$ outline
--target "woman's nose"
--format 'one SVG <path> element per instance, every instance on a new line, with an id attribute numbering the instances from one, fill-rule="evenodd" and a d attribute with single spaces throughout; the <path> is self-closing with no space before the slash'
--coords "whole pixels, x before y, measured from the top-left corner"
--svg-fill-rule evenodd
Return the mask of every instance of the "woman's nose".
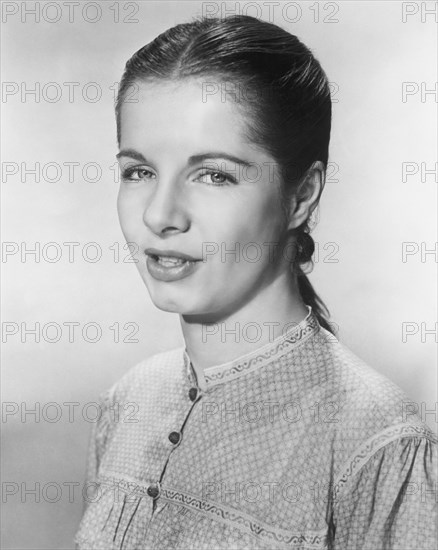
<path id="1" fill-rule="evenodd" d="M 190 222 L 184 207 L 184 202 L 183 193 L 180 187 L 177 183 L 168 181 L 158 181 L 154 187 L 154 189 L 148 199 L 143 214 L 143 220 L 146 226 L 156 235 L 161 235 L 171 232 L 185 232 L 189 228 Z"/>

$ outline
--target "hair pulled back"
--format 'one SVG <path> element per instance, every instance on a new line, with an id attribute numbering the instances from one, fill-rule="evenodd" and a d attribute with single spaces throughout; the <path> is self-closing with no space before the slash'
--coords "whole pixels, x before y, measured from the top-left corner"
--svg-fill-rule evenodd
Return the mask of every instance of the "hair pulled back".
<path id="1" fill-rule="evenodd" d="M 234 84 L 228 90 L 238 105 L 248 113 L 248 138 L 268 152 L 279 166 L 285 203 L 289 197 L 299 195 L 308 171 L 317 160 L 327 166 L 331 124 L 331 99 L 328 79 L 318 62 L 308 48 L 295 36 L 278 26 L 249 16 L 232 16 L 224 18 L 203 18 L 174 26 L 137 51 L 128 61 L 120 85 L 116 104 L 117 136 L 120 143 L 120 122 L 121 108 L 130 88 L 139 82 L 149 80 L 166 80 L 175 81 L 198 76 L 205 82 Z M 303 302 L 311 306 L 321 326 L 333 333 L 328 321 L 329 311 L 317 294 L 304 271 L 304 267 L 311 264 L 315 246 L 308 219 L 301 226 L 293 230 L 296 250 L 293 264 Z"/>

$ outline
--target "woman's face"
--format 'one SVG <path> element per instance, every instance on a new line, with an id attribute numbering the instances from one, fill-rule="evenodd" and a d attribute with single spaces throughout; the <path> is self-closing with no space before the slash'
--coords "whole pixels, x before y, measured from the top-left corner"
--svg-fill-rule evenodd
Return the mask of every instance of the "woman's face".
<path id="1" fill-rule="evenodd" d="M 119 161 L 122 175 L 118 201 L 118 209 L 122 230 L 128 243 L 134 243 L 137 266 L 155 305 L 162 310 L 176 312 L 186 316 L 200 316 L 206 320 L 220 319 L 231 314 L 256 296 L 261 289 L 271 284 L 290 267 L 278 244 L 285 236 L 285 220 L 280 197 L 280 186 L 275 161 L 265 152 L 245 139 L 245 117 L 232 101 L 220 93 L 203 97 L 202 81 L 191 79 L 180 82 L 139 83 L 138 101 L 124 103 L 121 109 L 121 131 Z"/>

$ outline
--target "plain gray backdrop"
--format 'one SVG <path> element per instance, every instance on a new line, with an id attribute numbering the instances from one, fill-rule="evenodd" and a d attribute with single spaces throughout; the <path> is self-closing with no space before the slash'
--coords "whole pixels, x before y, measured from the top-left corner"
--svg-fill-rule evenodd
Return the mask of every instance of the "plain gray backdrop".
<path id="1" fill-rule="evenodd" d="M 71 13 L 66 3 L 3 2 L 2 64 L 3 82 L 2 214 L 3 268 L 3 426 L 3 548 L 70 548 L 82 513 L 82 487 L 89 433 L 97 396 L 143 358 L 183 344 L 177 315 L 156 310 L 133 264 L 128 262 L 116 212 L 116 131 L 113 110 L 114 93 L 125 63 L 134 52 L 169 27 L 203 13 L 245 13 L 273 21 L 299 37 L 313 50 L 331 80 L 334 104 L 330 168 L 319 211 L 320 221 L 313 234 L 320 250 L 310 279 L 330 309 L 341 340 L 364 360 L 402 387 L 419 407 L 427 423 L 436 431 L 435 415 L 426 413 L 436 402 L 436 331 L 436 257 L 433 252 L 436 239 L 436 175 L 427 172 L 436 164 L 436 96 L 429 92 L 436 82 L 436 16 L 429 14 L 434 2 L 304 2 L 84 2 Z M 39 22 L 22 5 L 39 12 Z M 39 340 L 27 330 L 37 327 Z M 26 172 L 36 167 L 37 175 Z"/>

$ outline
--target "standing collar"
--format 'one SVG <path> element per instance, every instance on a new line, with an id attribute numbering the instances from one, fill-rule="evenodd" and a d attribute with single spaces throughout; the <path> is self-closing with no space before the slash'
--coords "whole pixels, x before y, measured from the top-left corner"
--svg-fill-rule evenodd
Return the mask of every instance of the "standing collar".
<path id="1" fill-rule="evenodd" d="M 206 391 L 215 386 L 235 379 L 254 371 L 271 362 L 295 348 L 314 334 L 320 329 L 320 325 L 311 307 L 307 305 L 308 314 L 299 324 L 295 324 L 288 329 L 281 335 L 264 345 L 250 352 L 228 362 L 208 367 L 204 369 L 203 373 L 197 376 L 195 372 L 186 348 L 183 349 L 184 363 L 187 375 L 190 381 L 198 385 L 201 390 Z"/>

